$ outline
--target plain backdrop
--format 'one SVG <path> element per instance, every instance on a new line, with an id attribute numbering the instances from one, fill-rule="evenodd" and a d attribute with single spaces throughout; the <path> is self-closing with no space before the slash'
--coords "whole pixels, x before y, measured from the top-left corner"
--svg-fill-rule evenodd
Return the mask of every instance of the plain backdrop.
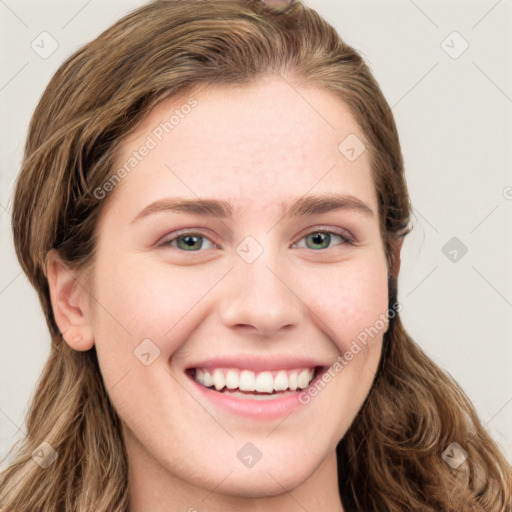
<path id="1" fill-rule="evenodd" d="M 448 371 L 461 385 L 475 405 L 484 424 L 512 461 L 512 22 L 511 0 L 459 1 L 408 0 L 308 0 L 307 4 L 317 9 L 366 60 L 392 108 L 398 126 L 414 213 L 414 229 L 404 242 L 398 297 L 403 306 L 402 318 L 408 332 L 436 362 Z M 10 219 L 13 183 L 19 171 L 29 120 L 46 84 L 65 58 L 131 10 L 145 2 L 132 0 L 83 0 L 51 1 L 1 0 L 0 5 L 0 139 L 1 143 L 0 174 L 0 459 L 24 433 L 24 416 L 50 348 L 49 336 L 36 294 L 19 268 L 12 245 Z"/>

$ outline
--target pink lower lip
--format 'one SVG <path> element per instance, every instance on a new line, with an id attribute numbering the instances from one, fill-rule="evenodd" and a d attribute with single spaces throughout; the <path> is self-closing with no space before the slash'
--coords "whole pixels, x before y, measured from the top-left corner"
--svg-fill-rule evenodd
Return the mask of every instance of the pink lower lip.
<path id="1" fill-rule="evenodd" d="M 210 389 L 203 386 L 189 376 L 190 379 L 193 383 L 204 396 L 217 406 L 229 412 L 254 419 L 267 420 L 275 419 L 286 416 L 299 407 L 304 407 L 298 399 L 301 393 L 307 392 L 307 388 L 282 397 L 266 400 L 257 400 L 249 398 L 246 399 L 237 397 Z M 321 376 L 322 372 L 320 372 L 312 381 L 309 386 L 312 386 Z"/>

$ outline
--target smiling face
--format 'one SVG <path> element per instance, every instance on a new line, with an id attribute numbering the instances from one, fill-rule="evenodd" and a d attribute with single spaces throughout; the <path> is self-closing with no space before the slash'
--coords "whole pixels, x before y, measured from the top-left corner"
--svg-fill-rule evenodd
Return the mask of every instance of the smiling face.
<path id="1" fill-rule="evenodd" d="M 353 161 L 337 148 L 350 133 L 365 138 L 346 106 L 330 92 L 306 87 L 293 88 L 278 77 L 247 86 L 205 89 L 190 97 L 167 99 L 156 107 L 134 134 L 122 144 L 118 165 L 132 166 L 108 198 L 97 229 L 97 251 L 93 270 L 90 326 L 106 388 L 123 425 L 133 482 L 142 482 L 144 473 L 178 482 L 182 490 L 198 487 L 226 494 L 251 497 L 275 495 L 313 481 L 328 462 L 332 476 L 334 450 L 366 398 L 380 359 L 384 327 L 347 360 L 344 356 L 364 330 L 376 325 L 388 307 L 386 258 L 379 229 L 377 197 L 371 177 L 368 150 Z M 342 356 L 346 364 L 331 368 L 331 378 L 305 403 L 298 399 L 300 390 Z M 228 377 L 228 388 L 262 386 L 260 395 L 226 391 L 222 379 Z M 262 401 L 273 387 L 279 391 Z"/>

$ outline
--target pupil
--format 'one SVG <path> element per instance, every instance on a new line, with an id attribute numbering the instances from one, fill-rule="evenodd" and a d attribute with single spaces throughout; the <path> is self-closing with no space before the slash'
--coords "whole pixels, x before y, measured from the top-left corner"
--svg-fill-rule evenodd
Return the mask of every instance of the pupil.
<path id="1" fill-rule="evenodd" d="M 186 247 L 190 248 L 194 248 L 194 244 L 198 244 L 199 237 L 189 235 L 185 235 L 181 237 L 181 239 Z M 199 244 L 199 249 L 201 246 L 201 244 Z"/>
<path id="2" fill-rule="evenodd" d="M 310 236 L 313 242 L 313 244 L 317 245 L 328 244 L 330 240 L 330 235 L 326 233 L 316 233 Z"/>

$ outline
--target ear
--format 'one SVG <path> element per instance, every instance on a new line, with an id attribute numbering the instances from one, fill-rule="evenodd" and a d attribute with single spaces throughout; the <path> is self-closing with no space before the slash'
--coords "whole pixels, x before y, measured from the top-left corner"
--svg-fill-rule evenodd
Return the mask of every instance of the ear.
<path id="1" fill-rule="evenodd" d="M 401 257 L 400 257 L 402 245 L 403 245 L 404 237 L 397 239 L 394 243 L 395 262 L 392 270 L 392 274 L 398 278 L 399 270 L 400 272 L 401 261 Z"/>
<path id="2" fill-rule="evenodd" d="M 67 344 L 72 348 L 79 351 L 85 351 L 91 349 L 95 343 L 91 326 L 91 315 L 89 301 L 89 295 L 84 285 L 79 282 L 75 273 L 62 260 L 57 250 L 53 249 L 48 252 L 46 259 L 46 274 L 48 282 L 54 318 Z"/>

